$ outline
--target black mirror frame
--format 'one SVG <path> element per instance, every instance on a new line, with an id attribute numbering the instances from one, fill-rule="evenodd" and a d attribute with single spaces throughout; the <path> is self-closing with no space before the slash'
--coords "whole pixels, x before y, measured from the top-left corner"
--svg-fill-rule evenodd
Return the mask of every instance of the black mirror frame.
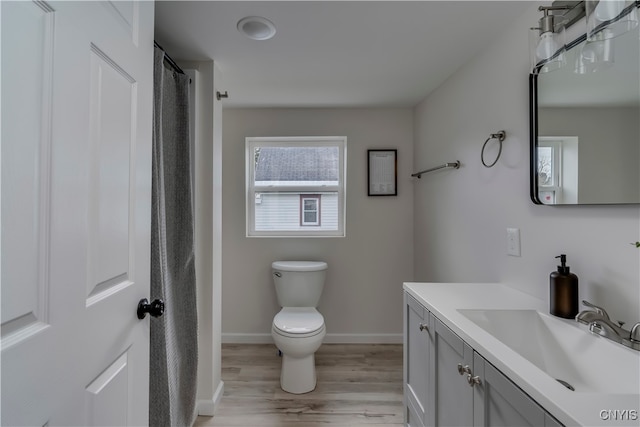
<path id="1" fill-rule="evenodd" d="M 538 126 L 538 119 L 537 115 L 538 103 L 537 94 L 539 70 L 544 66 L 543 62 L 534 68 L 533 72 L 529 74 L 529 105 L 530 113 L 529 117 L 530 127 L 530 197 L 533 203 L 539 205 L 545 205 L 539 199 L 538 193 L 537 154 Z M 582 34 L 570 43 L 566 45 L 565 49 L 569 50 L 586 40 L 586 34 Z"/>
<path id="2" fill-rule="evenodd" d="M 529 76 L 529 97 L 530 101 L 529 106 L 530 112 L 529 116 L 530 128 L 530 197 L 533 203 L 539 205 L 544 204 L 539 200 L 538 193 L 538 185 L 537 162 L 538 164 L 537 153 L 538 127 L 537 106 L 537 73 L 531 73 Z"/>
<path id="3" fill-rule="evenodd" d="M 533 203 L 537 205 L 554 206 L 577 206 L 598 205 L 607 206 L 638 205 L 639 203 L 633 202 L 627 203 L 623 202 L 619 203 L 591 204 L 587 203 L 547 205 L 541 202 L 538 195 L 537 152 L 538 128 L 538 117 L 537 113 L 538 105 L 538 77 L 542 64 L 539 64 L 529 75 L 529 101 L 530 143 L 530 197 Z M 570 50 L 586 40 L 586 34 L 583 34 L 566 45 L 566 50 Z M 637 0 L 637 7 L 640 8 L 640 0 Z"/>

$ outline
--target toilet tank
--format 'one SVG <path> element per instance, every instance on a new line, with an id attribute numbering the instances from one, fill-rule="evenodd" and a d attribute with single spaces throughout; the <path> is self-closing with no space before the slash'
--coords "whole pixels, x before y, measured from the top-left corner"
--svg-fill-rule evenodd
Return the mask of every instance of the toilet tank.
<path id="1" fill-rule="evenodd" d="M 325 262 L 313 261 L 277 261 L 272 263 L 272 274 L 274 281 L 278 302 L 281 307 L 317 307 L 321 296 L 325 281 L 326 271 L 328 267 Z"/>

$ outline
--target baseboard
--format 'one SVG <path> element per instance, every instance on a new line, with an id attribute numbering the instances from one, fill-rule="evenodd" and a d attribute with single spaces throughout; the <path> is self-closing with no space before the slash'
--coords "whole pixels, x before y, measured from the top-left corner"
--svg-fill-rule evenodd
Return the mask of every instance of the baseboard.
<path id="1" fill-rule="evenodd" d="M 214 416 L 217 408 L 223 395 L 224 391 L 224 382 L 221 380 L 211 400 L 204 399 L 198 400 L 196 405 L 197 411 L 198 416 Z"/>
<path id="2" fill-rule="evenodd" d="M 273 339 L 270 333 L 268 334 L 259 334 L 237 333 L 222 333 L 221 340 L 223 344 L 273 344 Z"/>
<path id="3" fill-rule="evenodd" d="M 331 344 L 400 344 L 404 341 L 402 333 L 396 334 L 335 334 L 327 333 L 322 343 Z M 271 334 L 222 333 L 222 343 L 229 344 L 265 344 L 274 343 Z"/>

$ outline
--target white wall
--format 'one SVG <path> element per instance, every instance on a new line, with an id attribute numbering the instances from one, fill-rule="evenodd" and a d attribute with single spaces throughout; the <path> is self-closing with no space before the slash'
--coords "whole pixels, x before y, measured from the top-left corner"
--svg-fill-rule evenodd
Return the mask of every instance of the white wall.
<path id="1" fill-rule="evenodd" d="M 472 281 L 503 282 L 548 301 L 549 274 L 557 265 L 556 255 L 566 252 L 571 270 L 579 276 L 580 297 L 604 306 L 615 319 L 633 323 L 640 321 L 640 251 L 628 244 L 640 238 L 640 208 L 636 206 L 574 206 L 554 207 L 534 205 L 529 199 L 528 29 L 541 17 L 536 4 L 485 51 L 453 75 L 415 109 L 414 168 L 422 168 L 459 159 L 463 165 L 461 169 L 427 174 L 414 188 L 415 281 L 467 282 Z M 494 168 L 488 169 L 481 165 L 480 151 L 485 138 L 501 129 L 507 133 L 502 156 Z M 506 256 L 506 227 L 516 227 L 521 229 L 522 257 Z"/>
<path id="2" fill-rule="evenodd" d="M 192 129 L 195 150 L 192 161 L 194 168 L 194 230 L 195 260 L 198 307 L 198 373 L 197 410 L 199 415 L 213 415 L 216 406 L 222 396 L 223 384 L 221 377 L 221 240 L 221 224 L 222 138 L 221 134 L 222 120 L 222 104 L 215 99 L 215 92 L 220 85 L 221 75 L 213 61 L 181 62 L 181 66 L 192 79 L 191 103 L 195 110 L 195 125 Z"/>
<path id="3" fill-rule="evenodd" d="M 223 183 L 223 291 L 222 328 L 224 341 L 272 342 L 270 334 L 273 316 L 279 311 L 271 275 L 270 262 L 277 260 L 322 260 L 328 262 L 329 268 L 319 311 L 324 315 L 327 328 L 325 341 L 376 342 L 391 341 L 400 342 L 402 331 L 402 281 L 413 280 L 413 195 L 411 178 L 413 137 L 412 109 L 225 109 L 223 113 L 223 156 L 224 160 Z M 319 136 L 347 136 L 347 173 L 346 238 L 245 238 L 245 136 Z M 398 197 L 367 197 L 367 148 L 398 148 Z"/>

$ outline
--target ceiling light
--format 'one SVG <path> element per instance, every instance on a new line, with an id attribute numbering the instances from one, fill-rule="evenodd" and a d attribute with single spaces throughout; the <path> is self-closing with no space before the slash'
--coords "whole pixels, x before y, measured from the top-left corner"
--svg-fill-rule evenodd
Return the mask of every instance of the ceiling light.
<path id="1" fill-rule="evenodd" d="M 241 19 L 237 24 L 237 29 L 248 37 L 255 40 L 266 40 L 271 38 L 275 35 L 276 31 L 274 24 L 264 17 L 252 16 Z"/>

